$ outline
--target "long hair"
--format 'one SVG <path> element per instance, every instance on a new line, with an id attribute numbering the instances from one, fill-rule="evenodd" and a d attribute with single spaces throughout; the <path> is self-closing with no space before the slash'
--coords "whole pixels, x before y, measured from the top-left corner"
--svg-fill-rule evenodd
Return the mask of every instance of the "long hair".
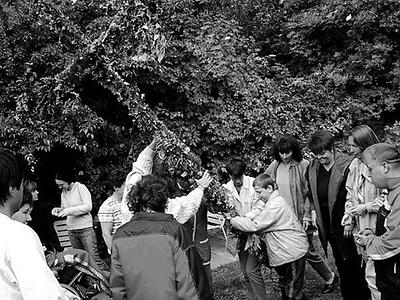
<path id="1" fill-rule="evenodd" d="M 283 136 L 273 144 L 272 151 L 273 156 L 276 161 L 281 162 L 282 162 L 282 160 L 280 156 L 280 153 L 287 153 L 292 152 L 292 158 L 297 161 L 300 162 L 303 158 L 301 150 L 300 143 L 294 137 L 288 136 Z"/>
<path id="2" fill-rule="evenodd" d="M 359 125 L 352 130 L 351 135 L 353 138 L 356 145 L 361 148 L 361 151 L 363 151 L 370 146 L 374 144 L 376 144 L 380 142 L 374 131 L 367 125 Z"/>

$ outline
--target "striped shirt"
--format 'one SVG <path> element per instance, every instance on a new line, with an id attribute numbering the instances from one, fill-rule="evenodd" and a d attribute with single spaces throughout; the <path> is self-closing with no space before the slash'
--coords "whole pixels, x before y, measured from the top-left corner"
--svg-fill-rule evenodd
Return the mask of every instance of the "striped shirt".
<path id="1" fill-rule="evenodd" d="M 113 195 L 103 202 L 98 212 L 98 218 L 100 222 L 113 222 L 112 235 L 114 235 L 117 229 L 122 225 L 121 212 L 121 201 L 118 200 L 117 196 L 113 194 Z"/>

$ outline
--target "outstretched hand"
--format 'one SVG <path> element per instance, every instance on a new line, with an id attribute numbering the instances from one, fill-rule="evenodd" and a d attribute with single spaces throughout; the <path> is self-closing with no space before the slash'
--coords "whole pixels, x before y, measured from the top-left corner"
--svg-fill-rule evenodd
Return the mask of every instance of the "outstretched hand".
<path id="1" fill-rule="evenodd" d="M 149 145 L 148 147 L 154 151 L 156 148 L 159 142 L 160 144 L 161 140 L 158 136 L 154 136 L 152 141 Z"/>
<path id="2" fill-rule="evenodd" d="M 196 182 L 198 186 L 203 188 L 204 189 L 208 187 L 212 181 L 213 180 L 211 176 L 208 171 L 205 171 L 203 175 L 200 179 L 196 180 Z"/>

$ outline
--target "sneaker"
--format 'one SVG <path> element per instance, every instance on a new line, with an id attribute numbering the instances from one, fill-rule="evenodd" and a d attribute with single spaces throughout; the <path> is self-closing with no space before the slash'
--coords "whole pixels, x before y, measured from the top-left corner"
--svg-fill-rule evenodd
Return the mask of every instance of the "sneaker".
<path id="1" fill-rule="evenodd" d="M 339 279 L 336 274 L 334 274 L 334 278 L 332 283 L 330 284 L 325 284 L 325 285 L 322 291 L 322 294 L 325 294 L 332 293 L 335 289 L 338 282 L 338 278 Z"/>

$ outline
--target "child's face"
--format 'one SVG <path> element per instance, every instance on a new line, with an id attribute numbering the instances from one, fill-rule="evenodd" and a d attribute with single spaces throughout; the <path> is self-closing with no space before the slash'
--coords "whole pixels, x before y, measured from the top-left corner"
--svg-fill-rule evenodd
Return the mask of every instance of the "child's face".
<path id="1" fill-rule="evenodd" d="M 26 224 L 32 220 L 31 215 L 32 209 L 31 205 L 27 204 L 22 205 L 19 210 L 12 215 L 12 219 L 20 222 L 24 224 Z"/>
<path id="2" fill-rule="evenodd" d="M 270 186 L 266 187 L 268 188 L 263 188 L 259 186 L 255 185 L 254 188 L 257 198 L 263 201 L 264 203 L 267 202 L 273 191 L 272 187 Z"/>

